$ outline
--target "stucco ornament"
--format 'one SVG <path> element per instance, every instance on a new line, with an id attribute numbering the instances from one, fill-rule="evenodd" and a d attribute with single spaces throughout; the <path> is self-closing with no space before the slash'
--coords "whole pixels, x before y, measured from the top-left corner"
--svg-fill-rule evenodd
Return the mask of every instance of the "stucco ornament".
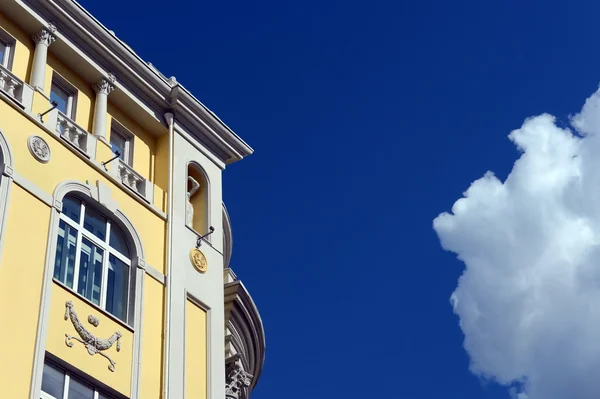
<path id="1" fill-rule="evenodd" d="M 203 273 L 207 271 L 207 260 L 204 254 L 197 248 L 192 248 L 190 251 L 190 259 L 193 265 L 196 269 L 202 273 Z"/>
<path id="2" fill-rule="evenodd" d="M 109 339 L 101 339 L 96 337 L 85 328 L 80 321 L 73 307 L 73 303 L 68 300 L 65 304 L 66 309 L 64 319 L 66 320 L 70 318 L 71 321 L 80 338 L 66 334 L 65 335 L 65 344 L 69 347 L 73 347 L 72 339 L 78 341 L 84 344 L 89 354 L 92 355 L 98 354 L 106 358 L 110 363 L 108 368 L 111 372 L 115 371 L 115 363 L 112 359 L 102 352 L 111 348 L 116 341 L 116 351 L 120 352 L 120 339 L 122 336 L 121 332 L 117 331 Z"/>
<path id="3" fill-rule="evenodd" d="M 27 144 L 28 142 L 28 148 L 31 153 L 39 162 L 43 163 L 47 163 L 50 159 L 51 154 L 49 146 L 45 140 L 39 136 L 33 135 L 28 138 Z"/>
<path id="4" fill-rule="evenodd" d="M 190 188 L 187 193 L 186 216 L 186 225 L 191 228 L 193 228 L 194 208 L 191 202 L 191 198 L 196 192 L 200 188 L 200 184 L 192 177 L 188 175 L 188 181 L 190 184 Z"/>
<path id="5" fill-rule="evenodd" d="M 226 371 L 226 394 L 227 398 L 241 399 L 243 389 L 249 387 L 251 384 L 253 376 L 244 370 L 241 359 L 238 358 L 237 360 L 228 364 Z"/>

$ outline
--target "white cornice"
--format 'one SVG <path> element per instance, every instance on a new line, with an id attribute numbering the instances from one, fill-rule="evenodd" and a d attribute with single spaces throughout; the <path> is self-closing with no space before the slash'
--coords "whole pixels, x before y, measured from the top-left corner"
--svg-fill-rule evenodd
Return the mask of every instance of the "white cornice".
<path id="1" fill-rule="evenodd" d="M 233 338 L 241 340 L 238 344 L 243 348 L 243 352 L 239 354 L 246 368 L 246 371 L 253 375 L 250 391 L 252 391 L 258 380 L 262 371 L 265 358 L 266 347 L 263 323 L 257 308 L 249 293 L 240 280 L 225 284 L 224 288 L 225 300 L 225 320 L 226 326 L 236 331 L 238 336 Z"/>
<path id="2" fill-rule="evenodd" d="M 143 60 L 128 46 L 103 25 L 78 3 L 72 0 L 7 0 L 6 5 L 11 3 L 19 6 L 33 16 L 40 26 L 34 27 L 38 29 L 52 22 L 57 28 L 57 39 L 61 39 L 76 52 L 83 52 L 90 63 L 98 72 L 99 76 L 105 76 L 109 73 L 114 73 L 117 77 L 116 90 L 121 90 L 137 101 L 143 103 L 143 107 L 157 120 L 164 124 L 162 117 L 165 111 L 172 110 L 178 123 L 186 128 L 192 136 L 208 146 L 226 164 L 237 161 L 253 153 L 252 149 L 224 123 L 186 89 L 173 78 L 168 79 L 152 66 Z"/>

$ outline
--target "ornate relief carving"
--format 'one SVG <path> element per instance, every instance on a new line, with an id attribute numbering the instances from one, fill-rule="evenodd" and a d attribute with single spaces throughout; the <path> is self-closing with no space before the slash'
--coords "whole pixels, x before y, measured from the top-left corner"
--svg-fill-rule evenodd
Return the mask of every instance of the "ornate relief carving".
<path id="1" fill-rule="evenodd" d="M 74 309 L 71 301 L 67 301 L 65 304 L 66 309 L 64 319 L 66 320 L 70 318 L 72 323 L 80 338 L 66 334 L 65 335 L 65 343 L 68 347 L 72 347 L 74 343 L 70 340 L 75 340 L 84 344 L 89 354 L 92 355 L 98 354 L 106 358 L 110 363 L 108 367 L 110 371 L 114 372 L 116 363 L 110 358 L 102 352 L 111 348 L 115 342 L 117 343 L 116 348 L 118 353 L 120 350 L 120 339 L 122 335 L 119 331 L 115 332 L 109 339 L 101 339 L 96 337 L 85 328 L 80 321 Z M 90 319 L 94 316 L 90 316 L 87 320 L 91 323 Z"/>
<path id="2" fill-rule="evenodd" d="M 89 315 L 88 318 L 88 322 L 95 327 L 97 327 L 98 326 L 100 322 L 99 319 L 92 315 Z"/>
<path id="3" fill-rule="evenodd" d="M 240 358 L 228 364 L 226 370 L 226 397 L 231 398 L 240 399 L 243 389 L 249 387 L 251 384 L 253 376 L 244 370 L 241 359 Z"/>
<path id="4" fill-rule="evenodd" d="M 94 89 L 96 93 L 101 93 L 107 95 L 111 93 L 114 89 L 114 84 L 113 84 L 115 80 L 114 75 L 110 74 L 108 78 L 102 78 L 97 82 L 93 85 L 93 89 Z"/>
<path id="5" fill-rule="evenodd" d="M 207 268 L 207 261 L 205 255 L 197 248 L 192 248 L 190 251 L 190 259 L 193 265 L 196 269 L 202 273 L 206 272 Z"/>
<path id="6" fill-rule="evenodd" d="M 49 146 L 46 141 L 42 138 L 35 135 L 33 135 L 28 138 L 27 144 L 28 142 L 28 147 L 32 155 L 39 161 L 43 163 L 47 163 L 50 159 L 51 154 Z"/>
<path id="7" fill-rule="evenodd" d="M 54 25 L 50 24 L 48 28 L 43 28 L 39 31 L 35 33 L 32 37 L 36 44 L 44 44 L 49 47 L 56 39 L 53 33 L 56 32 L 56 28 Z"/>

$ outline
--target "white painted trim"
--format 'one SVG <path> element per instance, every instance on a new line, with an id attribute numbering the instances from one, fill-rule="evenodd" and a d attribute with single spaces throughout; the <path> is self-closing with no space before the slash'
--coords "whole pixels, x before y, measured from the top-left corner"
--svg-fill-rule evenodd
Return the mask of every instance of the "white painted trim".
<path id="1" fill-rule="evenodd" d="M 141 328 L 144 297 L 143 287 L 144 279 L 144 252 L 141 240 L 137 231 L 128 218 L 118 208 L 110 210 L 116 203 L 109 198 L 110 192 L 106 192 L 107 187 L 99 184 L 95 186 L 77 181 L 63 181 L 55 188 L 52 203 L 48 241 L 44 271 L 44 279 L 42 283 L 42 291 L 34 355 L 34 364 L 31 383 L 30 399 L 39 399 L 41 390 L 41 383 L 45 353 L 45 344 L 47 336 L 49 307 L 51 302 L 51 287 L 56 249 L 62 200 L 69 193 L 76 192 L 97 202 L 103 208 L 105 213 L 112 213 L 112 219 L 118 221 L 125 229 L 126 236 L 131 240 L 135 252 L 132 256 L 132 266 L 136 271 L 136 279 L 133 329 L 132 368 L 131 395 L 130 399 L 140 399 L 140 387 L 139 383 L 142 347 L 142 333 Z M 101 308 L 95 305 L 99 311 L 104 312 Z"/>
<path id="2" fill-rule="evenodd" d="M 44 191 L 38 186 L 33 183 L 18 173 L 14 171 L 14 182 L 20 187 L 45 204 L 51 207 L 53 203 L 52 196 Z"/>
<path id="3" fill-rule="evenodd" d="M 165 275 L 160 272 L 159 270 L 148 264 L 146 264 L 145 270 L 148 275 L 163 285 L 165 285 L 166 281 L 166 279 Z"/>

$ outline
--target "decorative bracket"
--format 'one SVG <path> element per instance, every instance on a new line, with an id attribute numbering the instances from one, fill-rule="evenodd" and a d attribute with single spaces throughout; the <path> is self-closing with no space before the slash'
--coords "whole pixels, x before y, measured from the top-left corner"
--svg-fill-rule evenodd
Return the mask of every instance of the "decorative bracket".
<path id="1" fill-rule="evenodd" d="M 110 349 L 116 340 L 116 351 L 119 352 L 121 347 L 120 339 L 122 335 L 120 331 L 116 331 L 109 339 L 101 339 L 96 337 L 83 326 L 78 317 L 73 307 L 73 303 L 68 300 L 65 304 L 66 309 L 64 319 L 66 320 L 70 318 L 72 323 L 80 338 L 66 334 L 65 335 L 65 343 L 69 348 L 73 347 L 72 339 L 80 342 L 85 346 L 89 354 L 92 355 L 98 354 L 106 358 L 110 362 L 108 369 L 112 372 L 114 372 L 116 363 L 109 357 L 102 352 Z M 95 326 L 99 325 L 99 320 L 90 314 L 88 321 Z"/>

